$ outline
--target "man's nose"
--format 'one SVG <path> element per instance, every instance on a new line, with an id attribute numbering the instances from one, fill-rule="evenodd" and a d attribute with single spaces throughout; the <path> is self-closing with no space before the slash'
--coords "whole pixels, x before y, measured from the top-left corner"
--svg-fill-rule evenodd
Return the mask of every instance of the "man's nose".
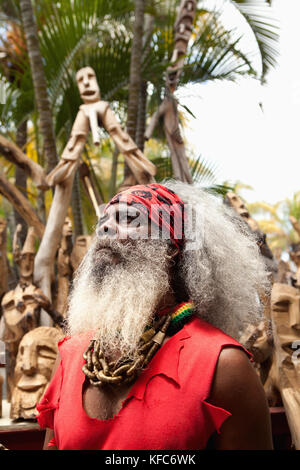
<path id="1" fill-rule="evenodd" d="M 106 220 L 98 229 L 97 232 L 98 236 L 102 238 L 105 237 L 113 238 L 117 238 L 119 234 L 118 226 L 117 225 L 114 221 L 110 220 Z"/>
<path id="2" fill-rule="evenodd" d="M 27 375 L 34 375 L 36 371 L 37 367 L 37 361 L 35 351 L 34 351 L 30 348 L 25 348 L 24 351 L 22 358 L 21 367 L 22 372 Z"/>

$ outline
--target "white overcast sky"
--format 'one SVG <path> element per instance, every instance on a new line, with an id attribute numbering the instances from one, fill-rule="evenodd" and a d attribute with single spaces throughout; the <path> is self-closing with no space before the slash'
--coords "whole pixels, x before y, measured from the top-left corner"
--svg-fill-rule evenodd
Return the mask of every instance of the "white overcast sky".
<path id="1" fill-rule="evenodd" d="M 248 202 L 259 201 L 273 203 L 291 196 L 300 189 L 300 30 L 299 26 L 300 12 L 300 0 L 273 0 L 274 13 L 280 24 L 280 55 L 277 68 L 269 73 L 267 79 L 268 83 L 262 87 L 257 81 L 248 79 L 239 84 L 228 82 L 195 85 L 191 88 L 182 90 L 179 94 L 180 101 L 190 108 L 197 119 L 189 117 L 188 127 L 185 131 L 185 135 L 196 155 L 202 155 L 217 165 L 218 184 L 226 180 L 233 182 L 238 180 L 245 184 L 252 186 L 253 190 L 244 190 L 240 193 Z M 263 106 L 263 112 L 259 105 L 260 101 Z"/>

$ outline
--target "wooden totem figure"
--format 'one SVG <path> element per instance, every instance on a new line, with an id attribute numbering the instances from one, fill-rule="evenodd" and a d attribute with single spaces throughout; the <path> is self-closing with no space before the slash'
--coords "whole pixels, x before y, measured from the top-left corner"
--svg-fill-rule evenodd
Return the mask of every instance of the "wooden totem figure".
<path id="1" fill-rule="evenodd" d="M 18 224 L 13 240 L 13 255 L 16 262 L 18 266 L 19 272 L 19 284 L 23 286 L 32 284 L 33 280 L 34 263 L 35 253 L 35 231 L 33 227 L 29 227 L 27 232 L 27 236 L 24 244 L 21 251 L 18 241 L 18 236 L 22 228 L 21 224 Z"/>
<path id="2" fill-rule="evenodd" d="M 296 273 L 293 273 L 291 281 L 293 286 L 299 288 L 300 288 L 300 243 L 292 243 L 290 247 L 289 254 L 290 258 L 294 263 L 296 267 Z"/>
<path id="3" fill-rule="evenodd" d="M 92 236 L 86 235 L 81 235 L 76 238 L 71 255 L 71 260 L 70 258 L 72 269 L 73 269 L 73 273 L 75 273 L 88 249 L 90 245 L 92 240 Z"/>
<path id="4" fill-rule="evenodd" d="M 196 12 L 196 0 L 182 0 L 180 4 L 174 29 L 175 29 L 174 48 L 170 66 L 168 67 L 166 77 L 166 87 L 165 96 L 159 108 L 154 114 L 148 127 L 145 133 L 145 140 L 150 139 L 160 119 L 163 119 L 165 135 L 170 149 L 173 172 L 175 178 L 185 182 L 191 183 L 193 182 L 186 155 L 184 143 L 181 133 L 179 123 L 177 104 L 174 94 L 181 74 L 189 41 L 192 34 L 194 20 Z"/>
<path id="5" fill-rule="evenodd" d="M 13 420 L 20 419 L 31 420 L 36 418 L 37 414 L 36 406 L 44 394 L 45 389 L 49 382 L 58 351 L 58 343 L 63 337 L 63 333 L 55 327 L 38 327 L 24 335 L 19 346 L 15 369 L 14 373 L 16 385 L 13 391 L 11 402 L 10 416 Z"/>
<path id="6" fill-rule="evenodd" d="M 70 285 L 72 278 L 73 271 L 71 263 L 71 255 L 73 247 L 72 237 L 73 233 L 72 227 L 72 223 L 69 217 L 67 217 L 64 224 L 62 233 L 62 237 L 59 250 L 58 249 L 57 266 L 57 287 L 56 310 L 60 312 L 64 317 L 66 312 L 67 300 L 69 292 Z"/>
<path id="7" fill-rule="evenodd" d="M 8 289 L 8 268 L 6 250 L 6 246 L 7 236 L 6 232 L 7 224 L 5 220 L 1 218 L 0 219 L 0 298 Z"/>
<path id="8" fill-rule="evenodd" d="M 39 288 L 32 283 L 33 277 L 34 258 L 35 254 L 34 247 L 35 236 L 32 227 L 29 227 L 24 245 L 21 251 L 17 241 L 17 235 L 20 228 L 19 226 L 14 237 L 13 245 L 14 255 L 19 267 L 19 282 L 14 290 L 9 291 L 3 296 L 1 304 L 4 322 L 4 333 L 1 339 L 5 342 L 6 348 L 6 366 L 7 388 L 7 398 L 9 402 L 14 386 L 14 371 L 19 344 L 25 333 L 39 326 L 40 311 L 43 309 L 49 314 L 54 322 L 59 324 L 63 324 L 63 319 L 52 307 L 48 299 Z"/>
<path id="9" fill-rule="evenodd" d="M 80 107 L 72 129 L 71 135 L 67 145 L 63 152 L 61 159 L 56 168 L 47 175 L 47 183 L 52 186 L 62 182 L 67 178 L 79 161 L 81 155 L 89 133 L 91 130 L 94 144 L 99 146 L 100 142 L 98 130 L 99 123 L 106 130 L 123 156 L 131 171 L 135 178 L 137 183 L 142 184 L 154 182 L 154 176 L 156 172 L 156 168 L 144 155 L 126 132 L 122 128 L 114 113 L 110 107 L 108 102 L 102 101 L 99 88 L 94 70 L 90 67 L 84 67 L 77 72 L 76 77 L 80 95 L 84 103 Z"/>
<path id="10" fill-rule="evenodd" d="M 260 299 L 264 310 L 264 318 L 258 326 L 249 326 L 241 341 L 253 355 L 254 365 L 263 384 L 267 379 L 272 363 L 273 345 L 273 341 L 271 323 L 271 299 L 270 294 L 259 292 Z M 266 240 L 266 236 L 259 228 L 257 221 L 253 219 L 241 198 L 233 192 L 227 192 L 225 199 L 225 204 L 229 205 L 244 221 L 256 236 L 259 248 L 269 274 L 270 283 L 273 284 L 277 271 L 277 264 L 270 249 L 267 244 Z"/>
<path id="11" fill-rule="evenodd" d="M 271 311 L 273 327 L 274 348 L 272 366 L 267 380 L 265 384 L 265 389 L 271 406 L 276 406 L 282 401 L 286 414 L 295 448 L 300 450 L 300 340 L 300 290 L 286 284 L 274 283 L 271 296 Z"/>

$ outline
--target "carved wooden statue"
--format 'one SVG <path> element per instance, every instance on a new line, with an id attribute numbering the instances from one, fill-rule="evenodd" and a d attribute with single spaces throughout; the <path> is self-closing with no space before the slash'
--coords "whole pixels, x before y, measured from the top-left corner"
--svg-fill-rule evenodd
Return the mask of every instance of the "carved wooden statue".
<path id="1" fill-rule="evenodd" d="M 71 256 L 71 264 L 74 272 L 76 271 L 82 260 L 90 245 L 92 240 L 92 236 L 87 235 L 83 235 L 77 237 L 74 244 Z"/>
<path id="2" fill-rule="evenodd" d="M 250 326 L 241 340 L 247 349 L 253 354 L 254 366 L 263 384 L 265 383 L 272 366 L 273 354 L 273 341 L 271 321 L 271 298 L 269 294 L 259 292 L 259 296 L 263 307 L 264 315 L 264 320 L 260 323 L 258 327 Z M 266 242 L 266 236 L 259 228 L 259 226 L 255 219 L 253 219 L 241 198 L 233 192 L 227 192 L 224 203 L 229 205 L 244 221 L 257 238 L 257 243 L 269 274 L 270 283 L 273 284 L 277 271 L 277 264 L 271 251 Z"/>
<path id="3" fill-rule="evenodd" d="M 37 414 L 36 406 L 43 395 L 46 387 L 50 380 L 53 367 L 58 351 L 57 343 L 63 338 L 63 333 L 56 328 L 50 327 L 39 327 L 25 334 L 20 343 L 14 373 L 14 377 L 16 385 L 12 394 L 10 416 L 13 420 L 20 419 L 31 420 L 36 418 Z"/>
<path id="4" fill-rule="evenodd" d="M 71 255 L 73 246 L 72 239 L 73 230 L 72 229 L 72 223 L 69 217 L 67 217 L 64 224 L 63 229 L 61 242 L 60 247 L 58 251 L 57 264 L 57 287 L 56 310 L 60 312 L 64 317 L 66 312 L 67 300 L 69 292 L 70 285 L 72 278 L 73 271 L 71 263 Z"/>
<path id="5" fill-rule="evenodd" d="M 291 244 L 289 252 L 290 258 L 294 263 L 296 267 L 296 273 L 293 273 L 292 278 L 292 285 L 295 287 L 300 288 L 300 243 L 293 243 L 295 244 Z"/>
<path id="6" fill-rule="evenodd" d="M 174 93 L 176 89 L 183 66 L 188 45 L 192 32 L 196 9 L 196 0 L 182 0 L 180 4 L 175 25 L 174 49 L 171 60 L 171 65 L 168 67 L 166 77 L 166 91 L 164 99 L 159 108 L 154 114 L 148 127 L 145 133 L 145 140 L 150 139 L 160 119 L 163 118 L 164 130 L 170 150 L 173 172 L 173 176 L 178 179 L 185 182 L 191 183 L 193 182 L 186 155 L 183 139 L 180 132 L 177 103 Z"/>
<path id="7" fill-rule="evenodd" d="M 6 368 L 8 401 L 10 401 L 11 394 L 14 387 L 13 374 L 19 344 L 25 333 L 39 326 L 40 311 L 43 309 L 49 314 L 54 322 L 60 325 L 64 324 L 62 316 L 53 309 L 48 299 L 39 288 L 32 284 L 26 285 L 18 284 L 15 289 L 5 294 L 2 300 L 1 304 L 3 312 L 4 322 L 4 334 L 2 338 L 6 345 Z"/>
<path id="8" fill-rule="evenodd" d="M 271 406 L 280 405 L 281 399 L 284 406 L 292 437 L 296 449 L 300 450 L 300 350 L 296 350 L 300 347 L 300 290 L 286 284 L 274 283 L 271 296 L 271 311 L 273 326 L 274 347 L 272 367 L 265 385 L 265 389 Z"/>
<path id="9" fill-rule="evenodd" d="M 5 220 L 1 218 L 0 219 L 0 298 L 8 289 L 8 270 L 6 250 L 6 245 L 7 237 L 6 230 L 7 224 Z"/>
<path id="10" fill-rule="evenodd" d="M 252 218 L 248 210 L 242 200 L 239 196 L 232 192 L 227 192 L 225 199 L 225 203 L 232 207 L 235 211 L 247 224 L 255 235 L 257 239 L 257 243 L 259 247 L 265 263 L 266 267 L 270 274 L 272 282 L 276 279 L 277 271 L 278 267 L 277 262 L 274 258 L 273 254 L 268 245 L 266 239 L 266 234 L 260 230 L 259 226 L 256 220 Z"/>
<path id="11" fill-rule="evenodd" d="M 27 233 L 26 239 L 21 251 L 18 241 L 18 236 L 22 228 L 21 224 L 18 224 L 13 240 L 13 255 L 19 269 L 19 285 L 27 285 L 32 284 L 33 280 L 34 261 L 35 255 L 35 231 L 33 227 L 29 227 Z"/>
<path id="12" fill-rule="evenodd" d="M 98 131 L 99 123 L 107 131 L 126 161 L 137 182 L 142 184 L 154 182 L 154 176 L 156 172 L 156 168 L 144 155 L 126 132 L 122 128 L 114 113 L 107 102 L 101 100 L 100 91 L 94 70 L 90 67 L 86 67 L 79 70 L 76 75 L 76 78 L 81 97 L 84 103 L 80 108 L 73 126 L 70 138 L 59 163 L 55 169 L 47 175 L 47 183 L 51 186 L 61 182 L 68 177 L 75 165 L 77 166 L 89 133 L 91 129 L 94 144 L 99 146 L 100 142 Z"/>
<path id="13" fill-rule="evenodd" d="M 0 374 L 0 418 L 2 418 L 2 405 L 3 389 L 3 385 L 4 379 Z"/>
<path id="14" fill-rule="evenodd" d="M 237 214 L 241 216 L 253 231 L 255 231 L 259 229 L 258 223 L 251 217 L 249 212 L 241 198 L 236 194 L 230 191 L 226 193 L 225 202 L 226 202 L 235 210 Z"/>
<path id="15" fill-rule="evenodd" d="M 4 331 L 2 339 L 5 343 L 6 347 L 6 366 L 7 388 L 7 399 L 10 401 L 12 391 L 14 387 L 13 374 L 19 344 L 25 333 L 39 326 L 40 310 L 45 309 L 55 323 L 62 324 L 63 319 L 52 307 L 48 299 L 43 293 L 41 289 L 37 287 L 32 283 L 34 262 L 34 241 L 35 239 L 33 227 L 29 227 L 24 245 L 21 251 L 17 241 L 17 237 L 20 227 L 18 227 L 13 239 L 13 250 L 15 258 L 18 264 L 20 279 L 15 289 L 7 292 L 2 298 L 1 305 L 3 313 L 4 325 Z"/>

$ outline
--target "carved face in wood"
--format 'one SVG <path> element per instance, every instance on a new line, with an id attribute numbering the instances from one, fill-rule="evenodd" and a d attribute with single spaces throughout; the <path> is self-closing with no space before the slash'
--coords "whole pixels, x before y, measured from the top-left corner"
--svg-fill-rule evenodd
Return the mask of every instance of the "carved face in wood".
<path id="1" fill-rule="evenodd" d="M 292 280 L 294 286 L 300 287 L 300 243 L 295 243 L 297 244 L 292 244 L 289 254 L 292 261 L 293 261 L 297 268 L 297 272 L 293 275 Z"/>
<path id="2" fill-rule="evenodd" d="M 20 343 L 17 358 L 14 377 L 16 385 L 13 392 L 11 403 L 11 419 L 34 419 L 37 414 L 36 405 L 40 400 L 50 379 L 55 360 L 58 352 L 57 343 L 62 337 L 62 333 L 54 327 L 38 327 L 26 334 Z"/>
<path id="3" fill-rule="evenodd" d="M 28 253 L 22 253 L 20 254 L 19 263 L 19 274 L 21 279 L 24 280 L 28 280 L 29 283 L 32 279 L 34 267 L 34 264 L 35 254 L 27 252 Z"/>
<path id="4" fill-rule="evenodd" d="M 296 386 L 300 387 L 300 355 L 297 354 L 297 349 L 300 345 L 300 294 L 299 290 L 286 284 L 274 283 L 271 296 L 271 303 L 272 317 L 275 328 L 274 335 L 274 339 L 278 354 L 279 362 L 278 366 L 282 373 L 283 381 L 287 387 Z"/>
<path id="5" fill-rule="evenodd" d="M 259 229 L 257 222 L 253 219 L 250 216 L 249 212 L 240 197 L 236 195 L 236 194 L 232 192 L 228 192 L 226 195 L 226 202 L 235 210 L 237 214 L 241 216 L 250 227 L 251 229 L 255 231 Z"/>
<path id="6" fill-rule="evenodd" d="M 21 252 L 17 241 L 18 237 L 18 234 L 22 228 L 19 223 L 15 234 L 13 243 L 14 251 L 14 256 L 19 268 L 20 283 L 32 283 L 33 277 L 34 266 L 35 250 L 35 231 L 33 227 L 29 227 L 27 233 L 26 239 L 23 246 Z"/>
<path id="7" fill-rule="evenodd" d="M 226 199 L 227 199 L 231 207 L 234 208 L 237 213 L 242 217 L 246 219 L 249 217 L 249 213 L 246 207 L 243 202 L 235 193 L 229 192 L 226 195 Z"/>
<path id="8" fill-rule="evenodd" d="M 95 72 L 91 67 L 84 67 L 78 71 L 76 75 L 76 79 L 80 94 L 81 98 L 85 104 L 93 103 L 101 99 L 100 92 Z"/>
<path id="9" fill-rule="evenodd" d="M 68 217 L 66 217 L 63 227 L 62 232 L 62 236 L 65 237 L 71 237 L 73 233 L 72 223 L 70 218 Z"/>
<path id="10" fill-rule="evenodd" d="M 4 335 L 4 341 L 10 343 L 19 342 L 25 333 L 38 326 L 38 317 L 40 306 L 34 296 L 38 289 L 34 285 L 25 286 L 17 285 L 16 289 L 8 292 L 3 298 L 1 303 L 4 316 L 6 329 Z"/>

